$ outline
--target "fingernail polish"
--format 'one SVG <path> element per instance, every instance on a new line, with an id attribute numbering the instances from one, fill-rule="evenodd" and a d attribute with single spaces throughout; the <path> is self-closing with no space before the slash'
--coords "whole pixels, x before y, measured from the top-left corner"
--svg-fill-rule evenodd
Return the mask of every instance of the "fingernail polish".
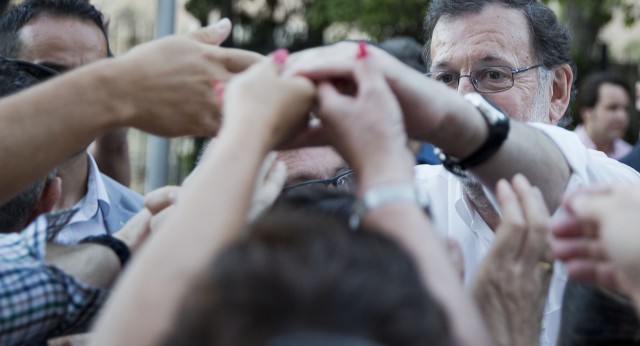
<path id="1" fill-rule="evenodd" d="M 362 40 L 358 42 L 358 52 L 356 56 L 356 59 L 362 59 L 366 58 L 368 54 L 367 45 L 365 41 Z"/>
<path id="2" fill-rule="evenodd" d="M 289 55 L 289 53 L 287 49 L 279 49 L 277 50 L 271 54 L 271 56 L 274 62 L 280 65 L 284 65 Z"/>
<path id="3" fill-rule="evenodd" d="M 215 95 L 217 99 L 222 99 L 224 95 L 225 87 L 225 83 L 221 81 L 216 80 L 212 82 L 212 88 L 214 91 Z"/>

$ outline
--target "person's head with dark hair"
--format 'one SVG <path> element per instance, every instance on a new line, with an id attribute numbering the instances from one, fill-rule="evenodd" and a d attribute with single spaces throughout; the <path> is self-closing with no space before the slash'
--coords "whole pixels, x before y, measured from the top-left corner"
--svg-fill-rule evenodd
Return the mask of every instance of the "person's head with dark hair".
<path id="1" fill-rule="evenodd" d="M 621 139 L 625 134 L 629 124 L 629 114 L 631 102 L 629 86 L 623 78 L 607 72 L 598 72 L 587 76 L 581 84 L 578 91 L 577 102 L 578 110 L 583 124 L 576 129 L 582 141 L 589 147 L 602 151 L 610 157 L 619 158 L 626 155 L 632 147 Z"/>
<path id="2" fill-rule="evenodd" d="M 449 325 L 442 308 L 424 287 L 411 257 L 391 240 L 372 230 L 360 229 L 355 232 L 349 229 L 340 213 L 341 208 L 351 209 L 345 194 L 329 192 L 334 203 L 313 203 L 310 195 L 300 204 L 300 196 L 289 202 L 282 202 L 250 225 L 247 237 L 230 246 L 218 257 L 199 283 L 190 292 L 176 323 L 174 330 L 165 341 L 166 346 L 178 343 L 185 345 L 208 344 L 223 345 L 292 345 L 296 344 L 321 345 L 423 345 L 427 339 L 431 345 L 454 345 Z M 338 218 L 330 215 L 337 211 Z M 318 199 L 323 194 L 318 190 Z"/>
<path id="3" fill-rule="evenodd" d="M 422 58 L 423 47 L 416 40 L 410 37 L 402 36 L 387 39 L 379 44 L 381 48 L 395 57 L 399 60 L 415 69 L 423 73 L 427 71 Z"/>
<path id="4" fill-rule="evenodd" d="M 567 27 L 559 23 L 555 14 L 547 5 L 535 0 L 432 0 L 425 21 L 425 41 L 424 58 L 429 71 L 450 71 L 455 73 L 438 79 L 456 87 L 463 93 L 475 89 L 492 100 L 512 117 L 520 120 L 564 124 L 570 123 L 569 115 L 565 115 L 571 91 L 571 84 L 574 71 L 570 53 L 570 38 Z M 508 69 L 475 70 L 486 66 L 502 66 Z M 496 86 L 495 81 L 498 75 L 503 76 L 505 83 Z M 457 76 L 473 74 L 470 80 L 464 81 Z M 525 94 L 516 96 L 518 89 Z M 549 97 L 559 91 L 561 95 Z M 488 75 L 494 84 L 488 83 Z"/>
<path id="5" fill-rule="evenodd" d="M 561 327 L 558 342 L 558 346 L 566 346 L 587 345 L 598 346 L 611 345 L 622 346 L 640 345 L 640 323 L 633 305 L 628 299 L 615 293 L 607 291 L 592 285 L 569 280 L 566 286 L 563 301 Z"/>
<path id="6" fill-rule="evenodd" d="M 55 176 L 55 168 L 45 177 L 39 179 L 24 190 L 18 195 L 0 206 L 0 233 L 12 232 L 16 232 L 22 229 L 36 216 L 41 213 L 50 211 L 59 194 L 59 185 L 50 186 L 50 183 Z M 27 63 L 19 62 L 8 59 L 0 58 L 0 98 L 13 94 L 39 83 L 42 77 L 35 71 L 38 67 Z"/>
<path id="7" fill-rule="evenodd" d="M 0 17 L 0 55 L 13 58 L 18 58 L 29 61 L 42 63 L 62 72 L 108 56 L 109 48 L 107 35 L 103 25 L 101 13 L 92 5 L 82 0 L 27 0 L 11 8 Z"/>

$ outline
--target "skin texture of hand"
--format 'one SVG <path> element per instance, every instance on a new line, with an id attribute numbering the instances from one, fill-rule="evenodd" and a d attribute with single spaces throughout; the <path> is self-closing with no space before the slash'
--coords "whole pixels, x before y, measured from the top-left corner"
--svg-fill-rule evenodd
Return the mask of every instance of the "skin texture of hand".
<path id="1" fill-rule="evenodd" d="M 510 186 L 505 179 L 498 182 L 497 195 L 502 212 L 503 221 L 496 232 L 496 237 L 488 254 L 482 263 L 472 284 L 472 294 L 483 315 L 494 339 L 496 345 L 536 345 L 539 336 L 543 311 L 553 270 L 552 265 L 553 258 L 548 238 L 550 217 L 541 193 L 536 187 L 532 187 L 523 175 L 515 175 Z"/>
<path id="2" fill-rule="evenodd" d="M 211 86 L 214 80 L 225 80 L 264 57 L 254 53 L 216 47 L 230 32 L 229 20 L 223 20 L 210 27 L 202 29 L 186 37 L 174 36 L 139 46 L 123 56 L 92 63 L 19 93 L 0 100 L 0 159 L 9 169 L 4 170 L 0 184 L 0 203 L 12 197 L 30 183 L 107 131 L 121 127 L 132 126 L 153 134 L 167 136 L 216 134 L 219 123 L 219 114 L 215 106 L 215 94 Z"/>
<path id="3" fill-rule="evenodd" d="M 255 139 L 263 138 L 268 141 L 266 147 L 273 148 L 291 137 L 295 133 L 305 128 L 308 122 L 308 116 L 315 94 L 315 88 L 309 80 L 299 77 L 282 78 L 279 74 L 281 65 L 272 58 L 263 61 L 253 66 L 244 73 L 235 78 L 226 86 L 224 108 L 225 119 L 223 126 L 229 128 L 228 133 L 236 131 L 248 131 L 263 134 Z"/>
<path id="4" fill-rule="evenodd" d="M 384 78 L 397 98 L 403 114 L 407 132 L 411 138 L 420 139 L 448 138 L 449 133 L 440 133 L 444 129 L 441 125 L 443 121 L 447 121 L 446 113 L 456 109 L 459 99 L 455 92 L 439 83 L 433 81 L 426 78 L 421 74 L 377 47 L 367 46 L 368 57 L 375 60 Z M 302 75 L 317 82 L 331 80 L 340 80 L 341 84 L 354 78 L 353 72 L 357 62 L 354 58 L 359 50 L 358 44 L 353 42 L 343 42 L 332 45 L 308 50 L 293 54 L 291 58 L 287 63 L 284 71 L 284 75 Z M 424 117 L 424 109 L 429 109 L 430 117 Z M 458 140 L 466 143 L 466 139 L 458 136 Z M 481 138 L 472 138 L 471 140 L 481 142 Z M 455 124 L 450 124 L 449 128 L 455 128 Z M 434 92 L 425 93 L 426 89 Z M 440 130 L 436 133 L 432 133 L 436 129 Z"/>
<path id="5" fill-rule="evenodd" d="M 459 158 L 466 158 L 485 141 L 488 135 L 488 128 L 485 121 L 477 109 L 463 99 L 461 94 L 443 84 L 430 79 L 404 64 L 380 49 L 368 46 L 368 55 L 376 59 L 384 77 L 397 99 L 401 109 L 408 136 L 412 139 L 429 142 L 443 150 L 446 154 Z M 510 179 L 517 173 L 525 173 L 542 192 L 549 209 L 555 210 L 571 173 L 563 155 L 554 143 L 540 131 L 517 121 L 512 121 L 509 135 L 497 153 L 483 164 L 472 169 L 471 172 L 481 183 L 493 189 L 499 179 Z M 295 53 L 285 67 L 284 74 L 305 76 L 317 82 L 339 80 L 352 80 L 355 63 L 354 57 L 358 51 L 358 44 L 353 42 L 344 42 L 336 44 Z M 532 150 L 531 143 L 538 143 L 536 150 Z M 528 160 L 520 160 L 525 152 Z M 526 114 L 519 117 L 526 118 Z"/>
<path id="6" fill-rule="evenodd" d="M 363 59 L 356 59 L 356 54 L 351 58 L 355 61 L 354 72 L 354 81 L 358 87 L 354 96 L 340 93 L 334 84 L 327 81 L 321 82 L 319 88 L 319 111 L 325 134 L 331 139 L 331 143 L 355 171 L 358 176 L 360 190 L 365 190 L 369 187 L 384 182 L 412 182 L 412 167 L 414 163 L 412 156 L 406 146 L 407 138 L 399 105 L 383 76 L 375 56 L 371 55 Z"/>
<path id="7" fill-rule="evenodd" d="M 574 279 L 598 284 L 635 297 L 640 296 L 640 262 L 637 255 L 640 248 L 640 236 L 634 227 L 640 223 L 640 214 L 637 209 L 640 205 L 640 186 L 619 186 L 587 188 L 570 195 L 564 201 L 569 217 L 554 224 L 552 229 L 554 237 L 553 250 L 555 255 L 566 263 L 568 272 Z"/>
<path id="8" fill-rule="evenodd" d="M 398 102 L 382 75 L 377 57 L 371 54 L 357 60 L 355 52 L 351 58 L 354 62 L 354 80 L 357 86 L 355 94 L 341 94 L 333 83 L 322 81 L 319 90 L 319 107 L 323 130 L 334 146 L 355 171 L 358 178 L 358 192 L 360 196 L 371 188 L 390 183 L 412 185 L 414 159 L 406 144 L 406 135 Z M 441 303 L 447 312 L 454 334 L 461 345 L 487 345 L 489 338 L 478 312 L 466 293 L 451 260 L 446 254 L 444 242 L 439 238 L 422 209 L 417 204 L 402 202 L 389 203 L 372 210 L 363 217 L 364 224 L 378 230 L 397 242 L 413 257 L 419 269 L 425 285 Z"/>
<path id="9" fill-rule="evenodd" d="M 197 170 L 192 173 L 177 195 L 170 214 L 129 265 L 113 292 L 95 329 L 95 336 L 91 341 L 91 345 L 155 345 L 173 325 L 182 300 L 213 258 L 227 245 L 241 235 L 251 203 L 256 179 L 265 156 L 278 143 L 291 136 L 300 124 L 304 124 L 315 93 L 313 85 L 308 81 L 300 78 L 286 79 L 279 76 L 276 63 L 264 60 L 228 83 L 225 93 L 225 122 L 215 143 L 204 154 Z M 159 197 L 157 205 L 168 205 L 171 198 Z"/>
<path id="10" fill-rule="evenodd" d="M 217 80 L 225 81 L 264 58 L 260 55 L 252 52 L 235 49 L 217 47 L 228 35 L 232 26 L 228 20 L 224 19 L 209 27 L 199 30 L 185 37 L 175 36 L 158 40 L 135 48 L 118 59 L 114 59 L 112 68 L 122 76 L 114 92 L 120 95 L 119 99 L 125 109 L 123 113 L 132 115 L 129 119 L 130 125 L 151 133 L 167 136 L 186 134 L 201 135 L 213 135 L 218 131 L 220 119 L 215 103 L 215 93 L 212 88 L 212 83 Z"/>

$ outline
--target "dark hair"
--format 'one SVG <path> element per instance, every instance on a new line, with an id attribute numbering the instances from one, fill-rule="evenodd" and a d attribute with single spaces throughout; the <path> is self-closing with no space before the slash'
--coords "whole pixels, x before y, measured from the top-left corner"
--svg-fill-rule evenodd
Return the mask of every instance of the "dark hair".
<path id="1" fill-rule="evenodd" d="M 547 68 L 553 68 L 565 64 L 572 65 L 570 50 L 570 37 L 567 27 L 559 23 L 555 14 L 549 7 L 539 1 L 531 0 L 432 0 L 424 23 L 426 47 L 424 51 L 427 67 L 431 64 L 430 48 L 433 31 L 439 19 L 443 17 L 448 18 L 455 17 L 470 13 L 479 13 L 486 5 L 495 4 L 519 10 L 523 13 L 529 22 L 534 53 L 538 61 Z"/>
<path id="2" fill-rule="evenodd" d="M 591 346 L 608 345 L 622 346 L 627 345 L 640 345 L 640 324 L 634 308 L 628 299 L 614 293 L 602 290 L 598 287 L 569 280 L 566 286 L 563 299 L 561 326 L 558 341 L 558 346 L 593 345 Z"/>
<path id="3" fill-rule="evenodd" d="M 0 206 L 0 233 L 13 232 L 19 231 L 24 227 L 28 217 L 36 207 L 42 191 L 46 183 L 46 179 L 39 179 L 24 190 L 18 195 Z M 0 58 L 0 98 L 9 95 L 37 84 L 40 80 L 26 70 L 18 63 L 8 59 Z"/>
<path id="4" fill-rule="evenodd" d="M 0 55 L 14 58 L 18 58 L 22 49 L 19 37 L 19 31 L 31 20 L 41 15 L 48 15 L 56 17 L 72 18 L 94 22 L 104 35 L 108 53 L 110 51 L 107 34 L 103 24 L 101 13 L 92 5 L 85 1 L 81 0 L 27 0 L 11 8 L 0 17 Z"/>
<path id="5" fill-rule="evenodd" d="M 378 46 L 407 65 L 422 73 L 426 73 L 426 68 L 422 59 L 422 48 L 421 44 L 411 37 L 401 36 L 388 39 L 379 44 Z"/>
<path id="6" fill-rule="evenodd" d="M 611 73 L 605 72 L 596 72 L 585 77 L 578 90 L 577 101 L 578 109 L 585 108 L 593 108 L 598 102 L 600 85 L 606 83 L 617 85 L 623 88 L 627 94 L 631 93 L 629 87 L 624 79 Z"/>
<path id="7" fill-rule="evenodd" d="M 266 214 L 250 226 L 248 237 L 237 242 L 223 251 L 197 285 L 191 290 L 175 323 L 176 328 L 165 341 L 164 345 L 257 345 L 284 344 L 273 341 L 297 333 L 316 335 L 337 335 L 369 341 L 359 344 L 412 345 L 452 345 L 453 341 L 447 319 L 441 307 L 425 289 L 415 266 L 410 256 L 391 240 L 373 231 L 350 231 L 343 223 L 331 217 L 313 212 L 287 211 L 283 208 Z"/>
<path id="8" fill-rule="evenodd" d="M 440 18 L 450 18 L 472 13 L 479 13 L 485 6 L 494 4 L 521 11 L 528 20 L 531 33 L 532 47 L 538 63 L 542 64 L 545 68 L 551 69 L 567 63 L 576 76 L 576 69 L 571 58 L 570 36 L 566 25 L 559 23 L 555 14 L 547 5 L 535 0 L 432 0 L 424 22 L 425 36 L 424 60 L 428 70 L 431 64 L 431 42 L 434 29 Z M 558 125 L 563 126 L 570 122 L 570 115 L 568 110 L 560 120 Z"/>

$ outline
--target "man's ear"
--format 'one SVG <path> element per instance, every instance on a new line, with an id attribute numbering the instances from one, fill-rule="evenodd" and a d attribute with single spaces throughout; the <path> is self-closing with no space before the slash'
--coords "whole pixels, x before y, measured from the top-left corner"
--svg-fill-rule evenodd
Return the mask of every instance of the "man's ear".
<path id="1" fill-rule="evenodd" d="M 573 84 L 573 72 L 571 68 L 568 64 L 563 64 L 555 69 L 551 89 L 550 112 L 549 111 L 550 122 L 556 124 L 559 120 L 563 116 L 569 105 L 570 101 L 572 82 Z"/>
<path id="2" fill-rule="evenodd" d="M 61 188 L 62 180 L 59 176 L 55 176 L 44 186 L 37 204 L 35 208 L 29 216 L 27 224 L 31 223 L 32 221 L 40 215 L 50 212 L 61 197 Z"/>

